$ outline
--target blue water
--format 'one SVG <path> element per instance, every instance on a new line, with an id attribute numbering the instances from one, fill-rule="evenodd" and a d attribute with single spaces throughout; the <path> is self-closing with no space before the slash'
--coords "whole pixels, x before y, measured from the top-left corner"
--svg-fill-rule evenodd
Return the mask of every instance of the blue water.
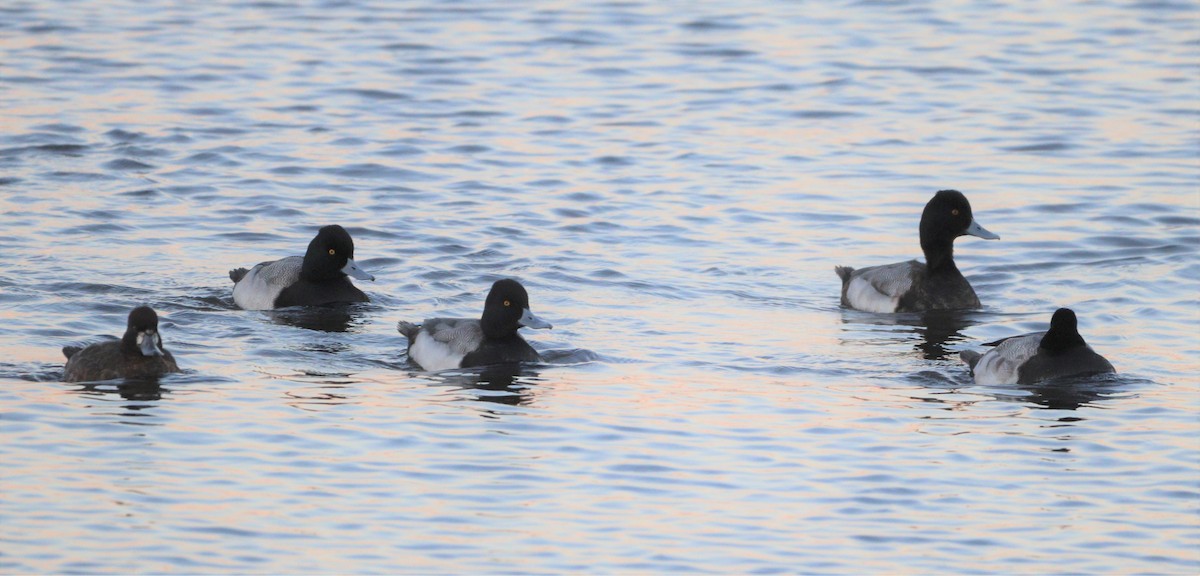
<path id="1" fill-rule="evenodd" d="M 745 3 L 346 3 L 25 2 L 0 7 L 0 434 L 0 572 L 335 572 L 1092 573 L 1194 573 L 1200 570 L 1200 10 L 1195 3 Z M 923 203 L 943 187 L 965 191 L 979 221 L 1003 240 L 959 239 L 956 256 L 985 308 L 935 321 L 917 315 L 877 315 L 841 309 L 834 265 L 866 266 L 919 257 L 916 226 Z M 553 330 L 526 334 L 547 362 L 519 370 L 427 374 L 408 363 L 395 321 L 478 314 L 492 280 L 518 277 Z M 336 222 L 351 231 L 371 303 L 331 309 L 249 313 L 233 307 L 227 270 L 302 252 L 318 227 Z M 1011 334 L 1043 329 L 1057 306 L 1073 307 L 1086 340 L 1115 364 L 1118 375 L 1042 386 L 977 387 L 956 353 Z M 186 371 L 156 383 L 63 384 L 61 347 L 121 333 L 129 308 L 145 302 L 159 310 L 164 341 Z"/>

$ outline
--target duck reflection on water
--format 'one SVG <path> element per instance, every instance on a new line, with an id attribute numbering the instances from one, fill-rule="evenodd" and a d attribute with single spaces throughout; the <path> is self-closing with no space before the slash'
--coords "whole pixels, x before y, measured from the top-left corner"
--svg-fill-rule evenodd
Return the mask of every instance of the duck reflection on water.
<path id="1" fill-rule="evenodd" d="M 169 394 L 171 390 L 163 387 L 159 377 L 128 379 L 111 381 L 80 383 L 74 392 L 85 395 L 100 396 L 116 395 L 125 400 L 141 402 L 155 402 L 163 399 L 164 393 Z M 139 410 L 154 406 L 150 405 L 129 405 L 125 407 L 131 410 Z"/>
<path id="2" fill-rule="evenodd" d="M 998 399 L 1002 400 L 1026 403 L 1035 408 L 1055 410 L 1075 410 L 1086 407 L 1096 407 L 1102 402 L 1118 398 L 1124 396 L 1128 378 L 1114 374 L 1079 376 L 1042 381 L 1035 384 L 1015 386 L 1011 392 L 989 388 L 990 393 Z"/>
<path id="3" fill-rule="evenodd" d="M 530 405 L 535 397 L 536 384 L 542 380 L 536 367 L 524 364 L 510 363 L 439 373 L 431 376 L 436 380 L 432 385 L 449 387 L 466 393 L 470 400 L 515 406 Z"/>
<path id="4" fill-rule="evenodd" d="M 956 357 L 957 349 L 951 350 L 956 343 L 969 341 L 962 333 L 967 328 L 981 323 L 978 312 L 963 310 L 940 310 L 915 313 L 883 314 L 866 313 L 847 309 L 842 309 L 842 320 L 844 325 L 865 325 L 908 328 L 905 330 L 887 330 L 887 345 L 894 344 L 897 333 L 917 335 L 913 348 L 923 359 L 940 361 Z M 843 344 L 860 345 L 864 343 L 861 339 L 844 339 Z"/>
<path id="5" fill-rule="evenodd" d="M 291 307 L 265 312 L 273 323 L 321 332 L 340 333 L 352 332 L 363 323 L 367 310 L 366 306 L 351 304 L 336 304 L 327 306 Z"/>

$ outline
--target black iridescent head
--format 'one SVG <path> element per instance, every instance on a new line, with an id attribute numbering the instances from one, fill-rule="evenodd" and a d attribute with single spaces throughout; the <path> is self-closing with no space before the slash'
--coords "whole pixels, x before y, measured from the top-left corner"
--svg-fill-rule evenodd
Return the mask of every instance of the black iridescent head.
<path id="1" fill-rule="evenodd" d="M 503 279 L 494 283 L 486 299 L 481 321 L 481 326 L 486 337 L 494 339 L 507 337 L 516 333 L 517 329 L 523 326 L 534 328 L 551 328 L 550 324 L 542 320 L 532 313 L 530 309 L 528 295 L 525 289 L 517 280 Z"/>
<path id="2" fill-rule="evenodd" d="M 304 258 L 301 276 L 311 281 L 327 281 L 341 278 L 348 275 L 361 279 L 375 280 L 373 276 L 361 270 L 354 261 L 354 243 L 348 232 L 339 225 L 330 225 L 321 228 L 309 245 Z"/>
<path id="3" fill-rule="evenodd" d="M 1087 344 L 1078 331 L 1077 318 L 1075 313 L 1067 308 L 1059 308 L 1052 316 L 1049 329 L 1043 337 L 1039 346 L 1051 353 L 1060 353 Z"/>
<path id="4" fill-rule="evenodd" d="M 945 264 L 952 263 L 953 243 L 958 236 L 972 235 L 987 239 L 999 239 L 998 235 L 991 233 L 975 222 L 970 204 L 961 192 L 954 190 L 941 190 L 926 205 L 922 214 L 920 225 L 920 243 L 930 267 L 935 269 Z"/>
<path id="5" fill-rule="evenodd" d="M 127 322 L 127 329 L 122 338 L 122 350 L 125 354 L 148 356 L 155 356 L 162 355 L 164 349 L 158 331 L 158 316 L 152 308 L 145 306 L 139 306 L 130 312 Z"/>

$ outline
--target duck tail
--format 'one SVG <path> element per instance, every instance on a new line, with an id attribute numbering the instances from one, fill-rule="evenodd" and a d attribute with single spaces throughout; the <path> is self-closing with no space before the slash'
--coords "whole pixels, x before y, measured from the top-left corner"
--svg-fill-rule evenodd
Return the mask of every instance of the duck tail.
<path id="1" fill-rule="evenodd" d="M 229 277 L 235 284 L 241 280 L 247 273 L 249 269 L 243 268 L 237 268 L 229 271 Z"/>
<path id="2" fill-rule="evenodd" d="M 62 348 L 62 352 L 67 359 L 69 359 L 81 350 L 82 348 L 78 346 L 67 346 Z"/>
<path id="3" fill-rule="evenodd" d="M 835 271 L 844 283 L 848 281 L 851 275 L 854 271 L 854 268 L 846 266 L 835 266 Z"/>
<path id="4" fill-rule="evenodd" d="M 397 330 L 408 339 L 411 341 L 414 340 L 421 327 L 420 325 L 405 321 L 397 321 Z"/>
<path id="5" fill-rule="evenodd" d="M 970 350 L 964 350 L 960 352 L 960 358 L 968 365 L 971 370 L 973 370 L 978 362 L 982 355 L 978 352 Z"/>

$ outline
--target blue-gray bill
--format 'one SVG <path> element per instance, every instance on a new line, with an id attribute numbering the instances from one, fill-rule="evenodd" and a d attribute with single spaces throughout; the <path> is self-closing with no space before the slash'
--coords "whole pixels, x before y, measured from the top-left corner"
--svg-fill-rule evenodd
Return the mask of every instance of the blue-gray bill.
<path id="1" fill-rule="evenodd" d="M 344 273 L 352 277 L 357 279 L 374 281 L 375 277 L 359 268 L 355 261 L 352 259 L 348 259 L 346 265 L 340 270 Z"/>
<path id="2" fill-rule="evenodd" d="M 157 356 L 161 356 L 162 353 L 158 346 L 159 339 L 156 331 L 147 330 L 138 333 L 137 338 L 137 342 L 142 355 L 148 357 Z"/>
<path id="3" fill-rule="evenodd" d="M 987 230 L 980 225 L 976 220 L 972 219 L 972 221 L 968 227 L 965 234 L 991 240 L 996 240 L 1000 239 L 1000 236 Z"/>
<path id="4" fill-rule="evenodd" d="M 525 327 L 537 329 L 547 329 L 552 328 L 552 325 L 534 314 L 527 308 L 525 308 L 519 321 L 520 325 Z"/>

